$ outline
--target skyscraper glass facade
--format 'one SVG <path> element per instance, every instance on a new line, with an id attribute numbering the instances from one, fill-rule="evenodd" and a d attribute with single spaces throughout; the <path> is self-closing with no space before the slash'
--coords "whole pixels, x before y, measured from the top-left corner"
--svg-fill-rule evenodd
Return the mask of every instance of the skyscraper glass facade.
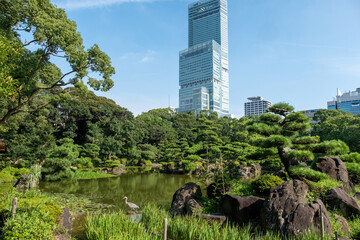
<path id="1" fill-rule="evenodd" d="M 202 0 L 189 5 L 189 30 L 188 49 L 181 51 L 179 55 L 179 61 L 180 65 L 179 74 L 179 83 L 180 87 L 179 94 L 179 111 L 182 112 L 194 111 L 198 113 L 202 110 L 207 110 L 216 111 L 220 116 L 229 114 L 229 86 L 228 63 L 228 37 L 227 0 Z"/>
<path id="2" fill-rule="evenodd" d="M 343 94 L 338 90 L 337 96 L 335 97 L 333 101 L 331 101 L 327 102 L 328 109 L 336 109 L 350 112 L 351 114 L 356 115 L 360 114 L 360 88 L 358 88 L 354 91 L 351 91 L 343 93 Z"/>

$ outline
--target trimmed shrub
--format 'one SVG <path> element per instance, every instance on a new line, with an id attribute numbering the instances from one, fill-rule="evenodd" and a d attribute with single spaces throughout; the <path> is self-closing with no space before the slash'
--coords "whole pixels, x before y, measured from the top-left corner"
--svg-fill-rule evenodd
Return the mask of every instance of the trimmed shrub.
<path id="1" fill-rule="evenodd" d="M 189 160 L 183 160 L 182 163 L 184 167 L 184 171 L 187 172 L 191 172 L 196 170 L 196 163 L 194 163 Z"/>
<path id="2" fill-rule="evenodd" d="M 330 177 L 326 174 L 319 171 L 314 170 L 308 167 L 303 167 L 293 166 L 289 168 L 290 173 L 293 175 L 306 178 L 307 179 L 313 181 L 318 181 L 326 179 L 330 179 Z"/>
<path id="3" fill-rule="evenodd" d="M 251 182 L 249 181 L 240 182 L 236 181 L 232 181 L 234 182 L 231 182 L 231 192 L 229 193 L 240 196 L 245 196 L 254 195 L 255 193 L 255 191 Z"/>
<path id="4" fill-rule="evenodd" d="M 349 175 L 349 176 L 351 180 L 354 184 L 359 184 L 360 182 L 360 163 L 350 162 L 345 162 L 345 164 L 347 168 Z"/>
<path id="5" fill-rule="evenodd" d="M 18 206 L 16 215 L 12 218 L 7 217 L 2 229 L 0 239 L 10 240 L 15 239 L 40 239 L 49 240 L 54 238 L 54 234 L 60 214 L 63 212 L 61 208 L 57 203 L 57 198 L 49 197 L 37 191 L 32 190 L 21 193 L 17 192 L 14 188 L 6 194 L 6 197 L 0 199 L 0 211 L 4 211 L 11 209 L 12 197 L 18 197 Z"/>
<path id="6" fill-rule="evenodd" d="M 360 153 L 356 152 L 352 152 L 352 153 L 344 155 L 341 155 L 340 158 L 345 162 L 349 162 L 360 163 Z"/>
<path id="7" fill-rule="evenodd" d="M 12 175 L 8 172 L 2 172 L 4 171 L 0 172 L 0 183 L 4 183 L 11 182 L 15 180 L 14 176 Z"/>
<path id="8" fill-rule="evenodd" d="M 308 194 L 308 198 L 309 196 L 310 200 L 314 200 L 319 198 L 321 199 L 327 192 L 329 190 L 333 188 L 339 188 L 343 186 L 341 183 L 336 181 L 337 180 L 329 179 L 324 179 L 317 182 L 314 182 L 310 181 L 306 183 L 309 185 L 310 192 L 309 190 Z"/>
<path id="9" fill-rule="evenodd" d="M 274 175 L 268 174 L 264 174 L 254 181 L 253 180 L 252 185 L 255 191 L 259 193 L 264 194 L 268 193 L 270 190 L 270 189 L 283 183 L 284 181 L 279 177 Z"/>
<path id="10" fill-rule="evenodd" d="M 152 162 L 149 160 L 145 160 L 144 163 L 146 166 L 152 166 Z"/>

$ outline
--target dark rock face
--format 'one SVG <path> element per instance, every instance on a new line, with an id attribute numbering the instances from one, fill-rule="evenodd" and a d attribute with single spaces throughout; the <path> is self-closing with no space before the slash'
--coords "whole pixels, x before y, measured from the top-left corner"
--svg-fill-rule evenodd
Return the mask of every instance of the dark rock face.
<path id="1" fill-rule="evenodd" d="M 243 225 L 248 224 L 249 221 L 260 217 L 260 213 L 262 206 L 265 201 L 265 199 L 253 196 L 248 196 L 244 197 L 227 194 L 222 199 L 220 206 L 222 212 L 229 217 L 230 220 L 239 224 L 239 225 Z"/>
<path id="2" fill-rule="evenodd" d="M 329 190 L 328 194 L 325 197 L 325 203 L 330 207 L 334 209 L 336 209 L 335 208 L 340 210 L 344 217 L 349 218 L 353 216 L 360 216 L 360 207 L 355 198 L 349 196 L 343 189 L 339 188 L 334 188 L 330 190 Z"/>
<path id="3" fill-rule="evenodd" d="M 206 190 L 207 190 L 207 194 L 208 198 L 215 199 L 230 191 L 230 185 L 226 184 L 216 183 L 213 183 L 209 185 Z"/>
<path id="4" fill-rule="evenodd" d="M 202 193 L 200 188 L 201 187 L 196 184 L 192 182 L 185 184 L 182 188 L 178 189 L 173 196 L 173 198 L 171 206 L 171 213 L 174 215 L 190 213 L 190 214 L 193 212 L 188 212 L 189 209 L 193 209 L 194 206 L 197 207 L 199 206 L 192 201 L 189 200 L 195 200 L 196 201 L 195 202 L 202 197 Z"/>
<path id="5" fill-rule="evenodd" d="M 344 185 L 344 187 L 347 192 L 351 191 L 350 183 L 347 169 L 344 163 L 340 158 L 336 157 L 330 158 L 332 157 L 321 157 L 316 164 L 316 170 L 325 173 L 331 177 L 329 178 L 342 182 Z"/>
<path id="6" fill-rule="evenodd" d="M 260 164 L 251 164 L 247 166 L 240 165 L 238 171 L 239 174 L 242 179 L 251 179 L 259 177 L 261 174 L 261 170 L 262 168 Z"/>
<path id="7" fill-rule="evenodd" d="M 263 228 L 279 231 L 285 234 L 298 236 L 305 231 L 303 230 L 310 229 L 313 225 L 316 230 L 320 231 L 320 224 L 321 220 L 320 215 L 320 207 L 322 210 L 322 216 L 324 220 L 324 229 L 326 234 L 332 234 L 332 227 L 329 215 L 324 205 L 321 200 L 317 200 L 309 204 L 303 204 L 307 201 L 305 198 L 308 190 L 308 186 L 305 183 L 298 180 L 294 180 L 292 181 L 288 181 L 270 190 L 270 196 L 265 202 L 261 211 L 260 217 L 260 221 Z"/>
<path id="8" fill-rule="evenodd" d="M 208 221 L 209 222 L 213 222 L 217 223 L 224 224 L 227 222 L 227 217 L 226 215 L 218 214 L 202 214 L 198 216 Z"/>
<path id="9" fill-rule="evenodd" d="M 194 214 L 200 210 L 202 206 L 194 199 L 191 199 L 187 201 L 185 205 L 186 213 L 189 214 Z"/>

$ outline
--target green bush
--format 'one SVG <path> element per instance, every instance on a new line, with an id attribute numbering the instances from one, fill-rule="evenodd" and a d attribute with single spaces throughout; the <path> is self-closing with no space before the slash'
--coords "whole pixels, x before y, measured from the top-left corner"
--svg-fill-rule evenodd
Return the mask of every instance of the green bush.
<path id="1" fill-rule="evenodd" d="M 126 165 L 128 161 L 126 158 L 121 158 L 120 160 L 121 164 Z"/>
<path id="2" fill-rule="evenodd" d="M 270 189 L 283 183 L 284 181 L 279 177 L 274 175 L 268 174 L 264 174 L 254 181 L 253 180 L 252 185 L 255 191 L 259 193 L 265 193 L 269 192 Z"/>
<path id="3" fill-rule="evenodd" d="M 13 187 L 3 198 L 0 198 L 0 211 L 5 211 L 11 209 L 12 201 L 14 197 L 18 197 L 18 203 L 16 215 L 12 218 L 7 218 L 5 223 L 2 229 L 0 239 L 10 240 L 11 239 L 53 239 L 54 231 L 57 225 L 62 209 L 57 203 L 57 199 L 45 195 L 37 191 L 32 190 L 21 193 L 17 192 Z"/>
<path id="4" fill-rule="evenodd" d="M 80 169 L 85 168 L 92 168 L 93 166 L 92 159 L 89 157 L 79 157 L 81 158 L 77 158 L 76 161 L 72 164 L 74 165 L 78 168 Z"/>
<path id="5" fill-rule="evenodd" d="M 343 226 L 341 222 L 337 220 L 336 219 L 337 212 L 336 211 L 328 210 L 328 211 L 333 228 L 333 232 L 337 232 L 339 237 L 343 237 L 347 238 L 350 237 L 347 233 L 343 228 Z"/>
<path id="6" fill-rule="evenodd" d="M 348 221 L 350 227 L 351 233 L 352 238 L 354 239 L 358 239 L 360 235 L 360 218 L 356 218 L 350 221 Z"/>
<path id="7" fill-rule="evenodd" d="M 194 163 L 189 160 L 183 160 L 182 163 L 184 167 L 184 171 L 188 173 L 196 170 L 196 163 Z"/>
<path id="8" fill-rule="evenodd" d="M 327 191 L 333 188 L 338 188 L 343 186 L 343 185 L 335 180 L 331 179 L 324 179 L 317 182 L 315 182 L 309 181 L 308 183 L 310 191 L 308 193 L 308 199 L 309 197 L 311 201 L 319 198 L 321 199 L 325 194 L 326 196 Z"/>
<path id="9" fill-rule="evenodd" d="M 236 181 L 232 181 L 231 184 L 231 192 L 229 193 L 240 196 L 245 196 L 254 195 L 255 193 L 255 191 L 251 182 L 252 181 L 241 181 L 243 182 Z"/>
<path id="10" fill-rule="evenodd" d="M 196 155 L 188 155 L 186 158 L 186 160 L 189 160 L 195 162 L 201 161 L 199 160 L 201 159 L 200 156 Z"/>
<path id="11" fill-rule="evenodd" d="M 349 162 L 360 163 L 360 153 L 356 152 L 352 152 L 352 153 L 344 155 L 341 155 L 340 158 L 345 162 Z"/>
<path id="12" fill-rule="evenodd" d="M 17 178 L 18 178 L 25 174 L 29 173 L 30 170 L 26 168 L 17 168 L 9 166 L 9 167 L 4 168 L 1 172 L 6 172 Z"/>
<path id="13" fill-rule="evenodd" d="M 1 171 L 0 174 L 0 183 L 4 183 L 11 182 L 15 180 L 15 177 L 8 172 L 5 172 Z"/>
<path id="14" fill-rule="evenodd" d="M 145 160 L 144 162 L 145 166 L 152 166 L 152 162 L 149 160 Z"/>
<path id="15" fill-rule="evenodd" d="M 5 225 L 3 229 L 3 240 L 28 239 L 42 239 L 44 240 L 49 239 L 49 240 L 53 239 L 53 231 L 57 225 L 54 223 L 42 220 L 41 216 L 39 216 L 35 213 L 31 212 L 32 213 L 25 212 L 16 214 L 14 218 L 11 218 L 7 220 Z"/>
<path id="16" fill-rule="evenodd" d="M 313 181 L 319 181 L 325 179 L 329 179 L 330 177 L 326 174 L 312 169 L 308 167 L 303 167 L 293 166 L 289 168 L 290 173 L 293 175 L 306 178 L 307 179 Z"/>
<path id="17" fill-rule="evenodd" d="M 117 168 L 121 166 L 121 163 L 119 159 L 117 158 L 112 157 L 111 160 L 106 160 L 105 163 L 105 167 L 113 169 L 113 168 Z"/>
<path id="18" fill-rule="evenodd" d="M 360 182 L 360 163 L 350 162 L 345 162 L 345 164 L 347 168 L 349 175 L 349 176 L 351 180 L 354 184 L 359 184 Z"/>

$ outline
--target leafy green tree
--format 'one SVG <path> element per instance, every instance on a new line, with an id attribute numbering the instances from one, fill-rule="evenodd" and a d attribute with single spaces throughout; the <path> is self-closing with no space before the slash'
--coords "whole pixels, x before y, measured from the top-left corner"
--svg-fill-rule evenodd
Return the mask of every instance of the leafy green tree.
<path id="1" fill-rule="evenodd" d="M 44 162 L 55 145 L 56 141 L 54 134 L 55 131 L 51 123 L 48 118 L 49 116 L 49 112 L 46 108 L 32 114 L 27 114 L 23 116 L 18 115 L 12 120 L 16 120 L 14 125 L 7 132 L 0 134 L 1 138 L 7 139 L 7 147 L 9 156 L 13 163 L 17 163 L 25 167 L 29 167 L 34 164 L 40 164 Z"/>
<path id="2" fill-rule="evenodd" d="M 197 142 L 201 142 L 202 144 L 202 149 L 207 159 L 214 159 L 218 157 L 220 157 L 220 152 L 221 152 L 220 148 L 223 144 L 223 142 L 219 136 L 218 136 L 217 132 L 220 127 L 221 126 L 217 124 L 212 120 L 211 120 L 206 117 L 203 117 L 198 120 L 199 124 L 198 129 L 196 129 L 197 133 L 198 133 Z"/>
<path id="3" fill-rule="evenodd" d="M 171 142 L 177 139 L 177 134 L 175 130 L 172 125 L 171 119 L 173 113 L 168 109 L 155 109 L 148 112 L 142 114 L 136 117 L 135 122 L 137 130 L 138 128 L 139 133 L 142 137 L 142 143 L 157 146 L 162 142 Z"/>
<path id="4" fill-rule="evenodd" d="M 54 147 L 51 151 L 48 158 L 47 158 L 42 167 L 42 174 L 45 180 L 52 181 L 69 178 L 73 177 L 73 173 L 69 167 L 76 161 L 79 156 L 79 150 L 77 145 L 73 143 L 73 139 L 65 138 L 57 141 L 59 145 Z"/>
<path id="5" fill-rule="evenodd" d="M 335 110 L 327 110 L 323 109 L 325 110 L 321 110 L 314 115 L 314 120 L 318 120 L 320 123 L 315 124 L 312 131 L 312 135 L 319 135 L 322 141 L 329 140 L 340 140 L 344 142 L 349 146 L 350 150 L 356 152 L 360 152 L 360 116 L 355 116 L 350 113 L 345 111 Z"/>
<path id="6" fill-rule="evenodd" d="M 0 104 L 0 125 L 5 124 L 11 116 L 24 112 L 33 112 L 48 105 L 52 101 L 57 101 L 59 96 L 46 94 L 49 90 L 70 85 L 78 87 L 83 86 L 83 80 L 87 78 L 87 83 L 96 90 L 108 91 L 113 85 L 111 77 L 115 72 L 109 57 L 96 45 L 85 51 L 81 36 L 77 31 L 75 22 L 68 19 L 64 10 L 57 8 L 47 0 L 3 0 L 0 4 L 0 36 L 5 36 L 6 40 L 1 39 L 0 49 L 3 56 L 0 60 L 0 65 L 10 66 L 2 72 L 1 80 L 10 81 L 15 88 L 7 90 L 8 94 L 2 94 Z M 57 58 L 61 59 L 67 62 L 70 68 L 69 72 L 63 73 L 51 60 Z M 43 101 L 38 105 L 30 105 L 34 100 L 42 97 Z M 96 73 L 99 79 L 88 76 L 92 72 Z M 9 53 L 16 52 L 20 56 L 10 57 Z M 27 40 L 23 40 L 22 33 L 27 33 Z"/>
<path id="7" fill-rule="evenodd" d="M 177 113 L 173 115 L 172 119 L 173 127 L 176 131 L 178 136 L 181 140 L 181 138 L 187 139 L 188 144 L 191 145 L 194 143 L 197 137 L 197 133 L 192 129 L 196 129 L 198 124 L 195 113 L 193 112 L 190 112 L 186 113 Z"/>

